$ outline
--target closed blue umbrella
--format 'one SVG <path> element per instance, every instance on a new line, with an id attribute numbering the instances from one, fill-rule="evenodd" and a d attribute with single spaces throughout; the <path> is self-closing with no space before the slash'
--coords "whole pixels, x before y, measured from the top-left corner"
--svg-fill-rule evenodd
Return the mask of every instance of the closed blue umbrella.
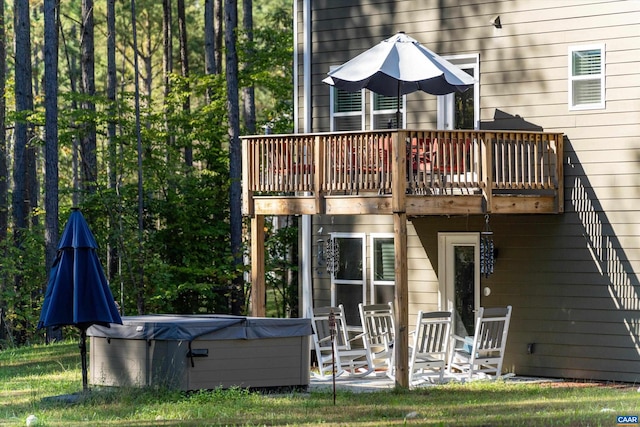
<path id="1" fill-rule="evenodd" d="M 68 326 L 77 326 L 81 332 L 81 340 L 80 344 L 82 360 L 83 378 L 83 389 L 87 390 L 86 353 L 86 329 L 93 324 L 108 326 L 112 323 L 123 324 L 97 253 L 97 244 L 86 221 L 79 210 L 73 209 L 59 242 L 57 255 L 52 267 L 43 304 L 38 328 Z"/>

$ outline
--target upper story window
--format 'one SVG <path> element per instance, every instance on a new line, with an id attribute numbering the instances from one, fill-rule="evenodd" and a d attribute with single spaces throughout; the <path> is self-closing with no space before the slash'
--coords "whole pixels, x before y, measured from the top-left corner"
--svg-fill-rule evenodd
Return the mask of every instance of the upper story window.
<path id="1" fill-rule="evenodd" d="M 331 131 L 355 131 L 364 130 L 365 124 L 364 90 L 355 92 L 350 92 L 332 87 L 331 90 Z"/>
<path id="2" fill-rule="evenodd" d="M 437 97 L 437 129 L 478 129 L 480 118 L 480 87 L 479 83 L 480 79 L 480 59 L 479 54 L 472 54 L 470 55 L 462 55 L 446 56 L 445 59 L 457 66 L 468 74 L 475 78 L 476 82 L 473 87 L 462 93 L 454 93 Z"/>
<path id="3" fill-rule="evenodd" d="M 399 97 L 390 97 L 371 92 L 371 130 L 384 129 L 399 129 L 404 128 L 404 116 L 406 96 Z"/>
<path id="4" fill-rule="evenodd" d="M 592 109 L 600 109 L 605 108 L 605 45 L 599 45 L 577 46 L 569 47 L 569 106 L 570 110 Z"/>
<path id="5" fill-rule="evenodd" d="M 383 96 L 370 91 L 371 96 L 365 96 L 365 89 L 355 92 L 350 92 L 330 86 L 330 131 L 365 131 L 368 126 L 371 130 L 404 128 L 407 96 L 403 96 L 399 99 L 395 96 Z M 370 116 L 368 125 L 366 115 Z M 400 126 L 397 125 L 399 120 Z"/>

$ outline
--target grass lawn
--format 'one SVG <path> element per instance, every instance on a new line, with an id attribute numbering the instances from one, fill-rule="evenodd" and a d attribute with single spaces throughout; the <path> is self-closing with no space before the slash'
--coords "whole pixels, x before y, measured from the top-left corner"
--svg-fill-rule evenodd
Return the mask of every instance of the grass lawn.
<path id="1" fill-rule="evenodd" d="M 339 392 L 334 406 L 331 392 L 294 393 L 265 395 L 238 389 L 194 392 L 188 394 L 175 391 L 152 389 L 95 388 L 76 403 L 66 403 L 45 398 L 79 392 L 82 387 L 79 350 L 76 342 L 66 342 L 48 346 L 35 346 L 0 351 L 0 426 L 25 426 L 27 417 L 32 414 L 38 418 L 38 426 L 205 426 L 229 425 L 256 426 L 268 425 L 381 426 L 391 425 L 456 426 L 616 426 L 618 415 L 640 415 L 640 395 L 634 386 L 622 384 L 580 383 L 559 383 L 535 384 L 500 382 L 476 382 L 465 384 L 452 384 L 409 391 L 396 390 L 371 393 L 357 393 Z"/>

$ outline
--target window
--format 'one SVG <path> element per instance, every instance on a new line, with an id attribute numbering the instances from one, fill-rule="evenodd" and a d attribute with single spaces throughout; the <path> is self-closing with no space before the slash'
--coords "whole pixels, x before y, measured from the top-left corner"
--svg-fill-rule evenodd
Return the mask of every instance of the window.
<path id="1" fill-rule="evenodd" d="M 569 110 L 594 109 L 600 109 L 605 107 L 605 61 L 605 50 L 604 45 L 593 45 L 589 46 L 578 46 L 569 48 Z"/>
<path id="2" fill-rule="evenodd" d="M 364 130 L 365 125 L 364 106 L 364 100 L 363 91 L 351 92 L 331 87 L 331 131 L 351 131 Z"/>
<path id="3" fill-rule="evenodd" d="M 349 131 L 362 131 L 367 129 L 366 116 L 368 111 L 370 115 L 369 128 L 373 130 L 380 129 L 395 129 L 404 127 L 406 106 L 406 96 L 401 97 L 399 107 L 397 96 L 384 96 L 368 91 L 371 95 L 368 100 L 364 89 L 356 92 L 350 92 L 331 86 L 330 91 L 330 132 Z M 401 126 L 396 126 L 399 120 Z"/>
<path id="4" fill-rule="evenodd" d="M 336 247 L 337 261 L 337 269 L 331 276 L 332 296 L 331 294 L 332 305 L 344 304 L 345 314 L 348 325 L 360 325 L 358 306 L 359 303 L 364 302 L 365 286 L 366 257 L 365 246 L 365 234 L 361 233 L 329 233 Z"/>
<path id="5" fill-rule="evenodd" d="M 394 238 L 393 234 L 383 234 L 373 233 L 371 236 L 371 282 L 372 286 L 371 293 L 371 303 L 378 304 L 384 304 L 390 301 L 394 301 L 395 289 L 394 290 L 395 278 L 395 257 Z"/>
<path id="6" fill-rule="evenodd" d="M 449 56 L 445 57 L 448 61 L 457 66 L 477 80 L 473 87 L 462 93 L 457 92 L 446 95 L 438 96 L 437 101 L 437 129 L 478 129 L 480 117 L 479 74 L 479 54 L 463 55 Z"/>
<path id="7" fill-rule="evenodd" d="M 386 96 L 371 92 L 371 122 L 372 124 L 371 129 L 375 130 L 380 129 L 400 129 L 404 128 L 405 116 L 404 118 L 406 96 L 402 96 L 400 99 L 396 96 L 392 97 Z M 399 121 L 399 126 L 397 125 Z"/>
<path id="8" fill-rule="evenodd" d="M 440 232 L 438 236 L 438 256 L 440 309 L 452 311 L 453 315 L 452 333 L 461 336 L 473 336 L 475 327 L 475 316 L 481 304 L 480 298 L 480 233 L 450 233 Z"/>

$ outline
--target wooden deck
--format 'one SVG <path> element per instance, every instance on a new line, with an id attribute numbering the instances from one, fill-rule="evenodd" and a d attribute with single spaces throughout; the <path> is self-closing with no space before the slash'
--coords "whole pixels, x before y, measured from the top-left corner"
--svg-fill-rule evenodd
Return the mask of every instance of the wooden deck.
<path id="1" fill-rule="evenodd" d="M 402 211 L 408 216 L 456 214 L 511 213 L 561 213 L 563 209 L 563 134 L 541 132 L 394 130 L 362 132 L 251 136 L 243 138 L 243 211 L 245 215 L 339 214 L 389 214 Z"/>

